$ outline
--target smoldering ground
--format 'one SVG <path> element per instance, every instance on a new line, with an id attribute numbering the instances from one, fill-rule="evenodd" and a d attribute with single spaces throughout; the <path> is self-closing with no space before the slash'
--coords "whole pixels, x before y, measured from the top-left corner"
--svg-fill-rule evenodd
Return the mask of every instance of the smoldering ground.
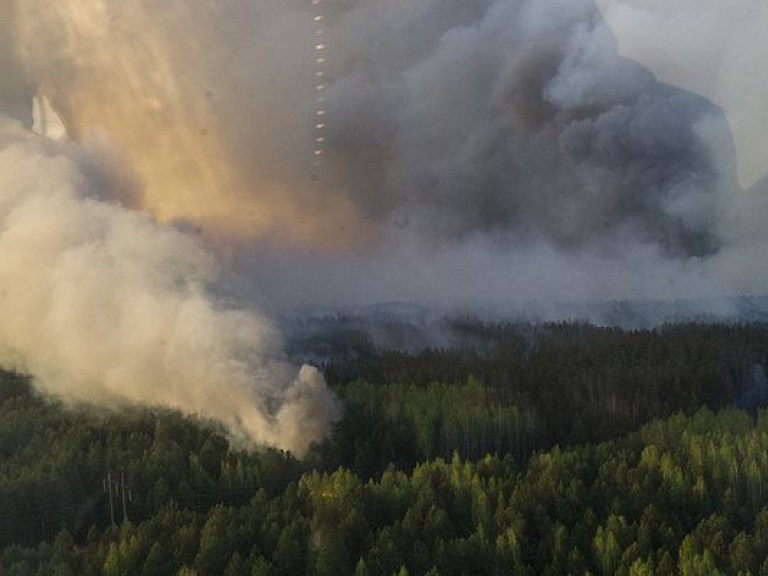
<path id="1" fill-rule="evenodd" d="M 297 0 L 122 0 L 64 0 L 53 5 L 39 0 L 0 0 L 0 107 L 18 125 L 3 128 L 2 235 L 4 245 L 2 308 L 9 318 L 1 336 L 4 359 L 32 372 L 50 391 L 82 398 L 162 403 L 214 417 L 260 441 L 298 449 L 327 432 L 334 405 L 317 376 L 308 369 L 296 380 L 282 361 L 279 339 L 261 314 L 247 310 L 317 304 L 403 300 L 444 303 L 579 300 L 642 297 L 672 299 L 764 291 L 765 237 L 760 224 L 765 205 L 758 186 L 750 194 L 740 189 L 733 141 L 723 112 L 706 98 L 659 81 L 649 70 L 619 54 L 617 40 L 592 0 L 322 0 L 318 5 Z M 57 145 L 21 133 L 31 125 L 31 99 L 42 94 L 62 118 L 72 141 Z M 317 31 L 312 20 L 323 9 L 325 146 L 321 166 L 313 166 Z M 221 294 L 240 295 L 240 304 L 223 303 Z M 217 269 L 226 260 L 238 275 Z M 216 257 L 200 244 L 215 245 Z"/>

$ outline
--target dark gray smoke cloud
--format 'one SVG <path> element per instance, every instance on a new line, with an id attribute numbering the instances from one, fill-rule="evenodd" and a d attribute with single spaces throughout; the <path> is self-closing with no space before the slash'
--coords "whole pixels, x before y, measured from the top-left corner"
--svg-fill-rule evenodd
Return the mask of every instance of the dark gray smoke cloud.
<path id="1" fill-rule="evenodd" d="M 469 3 L 424 0 L 410 3 L 369 2 L 339 3 L 329 31 L 334 78 L 330 91 L 328 186 L 351 190 L 366 217 L 413 229 L 440 241 L 501 232 L 518 241 L 544 240 L 565 249 L 591 249 L 626 238 L 659 246 L 664 254 L 680 257 L 714 254 L 722 243 L 718 227 L 721 193 L 736 189 L 728 127 L 719 109 L 702 97 L 658 82 L 645 68 L 618 55 L 615 40 L 592 1 L 547 1 L 505 0 Z"/>
<path id="2" fill-rule="evenodd" d="M 632 298 L 681 299 L 764 293 L 765 236 L 762 225 L 768 191 L 764 184 L 744 193 L 738 185 L 735 153 L 729 126 L 720 109 L 704 97 L 659 81 L 648 69 L 620 55 L 613 32 L 591 0 L 525 0 L 380 2 L 361 0 L 357 2 L 330 2 L 328 35 L 330 68 L 328 153 L 316 193 L 326 198 L 339 194 L 356 205 L 359 218 L 380 231 L 377 244 L 362 251 L 330 254 L 310 247 L 291 251 L 251 248 L 240 264 L 259 279 L 260 294 L 279 304 L 334 303 L 344 304 L 396 300 L 439 302 L 577 301 Z M 683 0 L 665 6 L 690 6 Z M 720 74 L 733 77 L 727 66 Z M 644 38 L 652 44 L 652 30 Z"/>

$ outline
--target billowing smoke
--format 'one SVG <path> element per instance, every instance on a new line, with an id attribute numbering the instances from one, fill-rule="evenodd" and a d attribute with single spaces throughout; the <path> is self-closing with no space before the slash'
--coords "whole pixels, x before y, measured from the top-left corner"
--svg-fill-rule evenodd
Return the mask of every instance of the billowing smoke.
<path id="1" fill-rule="evenodd" d="M 148 217 L 99 198 L 108 180 L 102 173 L 105 157 L 71 144 L 59 144 L 26 134 L 19 127 L 5 124 L 0 135 L 0 363 L 32 374 L 40 387 L 65 399 L 111 406 L 129 403 L 169 406 L 225 423 L 236 437 L 303 453 L 311 442 L 326 436 L 337 409 L 318 371 L 305 365 L 298 373 L 281 360 L 279 340 L 268 322 L 256 313 L 225 306 L 209 290 L 220 274 L 215 260 L 196 238 L 156 224 Z"/>
<path id="2" fill-rule="evenodd" d="M 583 0 L 321 0 L 319 5 L 303 0 L 0 0 L 0 111 L 30 128 L 33 96 L 51 102 L 73 142 L 59 145 L 21 134 L 22 128 L 3 128 L 0 254 L 3 357 L 36 375 L 44 387 L 68 396 L 162 403 L 209 415 L 258 440 L 300 450 L 326 432 L 334 407 L 317 375 L 305 368 L 296 380 L 282 361 L 277 338 L 260 316 L 221 304 L 217 261 L 198 239 L 215 244 L 246 280 L 234 292 L 270 306 L 405 299 L 450 302 L 648 297 L 677 298 L 765 292 L 765 180 L 745 194 L 738 182 L 759 181 L 764 132 L 738 131 L 736 147 L 721 109 L 705 97 L 661 81 L 646 67 L 619 54 L 633 23 L 668 22 L 669 10 L 701 22 L 697 4 L 684 0 L 648 4 L 642 13 L 625 0 Z M 737 78 L 754 70 L 752 88 L 766 94 L 759 67 L 735 54 L 750 42 L 731 41 L 710 62 L 734 87 L 704 92 L 733 116 Z M 317 6 L 323 11 L 325 141 L 322 166 L 313 168 Z M 708 1 L 707 39 L 732 21 L 715 19 Z M 752 25 L 764 11 L 739 21 L 744 37 L 761 36 Z M 652 46 L 657 28 L 648 24 L 633 45 Z M 745 180 L 742 153 L 751 142 L 756 147 L 748 162 L 753 178 Z M 675 74 L 660 74 L 662 81 L 675 82 Z M 737 0 L 748 13 L 752 0 Z"/>
<path id="3" fill-rule="evenodd" d="M 356 208 L 355 229 L 373 230 L 378 243 L 372 251 L 322 254 L 315 247 L 290 253 L 260 249 L 242 259 L 265 278 L 270 297 L 294 303 L 308 299 L 303 286 L 312 285 L 311 297 L 327 303 L 371 300 L 478 301 L 626 298 L 706 298 L 738 293 L 765 293 L 765 226 L 767 184 L 748 193 L 739 189 L 734 143 L 722 111 L 706 98 L 657 80 L 649 70 L 619 54 L 615 34 L 591 0 L 521 0 L 384 2 L 361 0 L 357 2 L 331 2 L 329 36 L 330 72 L 328 149 L 318 192 L 324 198 L 342 197 Z M 741 43 L 729 43 L 719 59 L 708 58 L 709 74 L 735 79 L 749 76 L 753 101 L 766 93 L 768 83 L 760 71 L 728 64 L 750 58 L 739 54 L 738 46 L 759 46 L 763 37 L 750 24 L 727 36 L 746 35 Z M 660 22 L 669 9 L 696 22 L 702 17 L 684 0 L 650 8 Z M 708 11 L 708 38 L 718 37 L 717 28 L 733 24 L 733 19 L 718 19 Z M 753 145 L 755 154 L 767 153 L 759 138 L 741 136 L 740 149 Z M 657 35 L 650 25 L 642 37 L 652 46 Z M 618 8 L 623 2 L 604 0 L 603 9 Z"/>
<path id="4" fill-rule="evenodd" d="M 724 185 L 702 127 L 719 128 L 721 142 L 728 132 L 716 108 L 703 99 L 659 83 L 648 71 L 616 54 L 615 40 L 590 0 L 545 2 L 503 1 L 481 3 L 439 2 L 410 2 L 390 24 L 399 43 L 406 42 L 411 63 L 393 54 L 394 43 L 386 39 L 393 33 L 383 24 L 347 50 L 353 55 L 331 93 L 338 98 L 338 112 L 331 117 L 334 140 L 341 149 L 356 150 L 361 130 L 345 118 L 344 110 L 362 108 L 354 97 L 361 93 L 369 108 L 381 111 L 380 122 L 367 137 L 385 133 L 380 150 L 388 162 L 387 178 L 381 186 L 366 189 L 373 197 L 395 197 L 394 217 L 445 240 L 477 233 L 510 232 L 519 242 L 541 239 L 567 249 L 584 247 L 622 236 L 659 245 L 667 254 L 684 256 L 712 254 L 719 246 L 716 224 L 718 195 Z M 386 3 L 367 2 L 344 16 L 349 19 L 392 18 L 377 7 Z"/>
<path id="5" fill-rule="evenodd" d="M 310 179 L 314 46 L 311 3 L 294 0 L 239 1 L 65 0 L 54 5 L 3 0 L 15 7 L 16 50 L 26 84 L 44 92 L 63 117 L 73 137 L 81 140 L 108 135 L 124 153 L 144 184 L 134 204 L 163 221 L 186 220 L 220 236 L 248 237 L 315 247 L 370 246 L 408 226 L 433 243 L 444 243 L 476 234 L 509 234 L 515 242 L 545 241 L 563 249 L 590 249 L 620 237 L 658 245 L 666 255 L 686 257 L 712 254 L 722 245 L 718 225 L 721 196 L 735 186 L 728 129 L 718 109 L 703 98 L 659 83 L 646 69 L 617 55 L 616 41 L 592 0 L 482 0 L 351 1 L 323 0 L 328 48 L 328 152 L 319 186 Z"/>

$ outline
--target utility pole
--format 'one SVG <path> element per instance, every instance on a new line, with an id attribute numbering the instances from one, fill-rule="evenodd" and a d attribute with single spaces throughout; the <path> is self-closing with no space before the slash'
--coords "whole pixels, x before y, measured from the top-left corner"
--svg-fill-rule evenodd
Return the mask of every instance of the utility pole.
<path id="1" fill-rule="evenodd" d="M 116 526 L 114 512 L 114 507 L 112 487 L 113 482 L 111 476 L 111 472 L 107 472 L 106 481 L 105 480 L 106 487 L 106 491 L 108 491 L 110 510 L 110 515 L 112 526 Z"/>
<path id="2" fill-rule="evenodd" d="M 120 485 L 121 490 L 123 510 L 123 523 L 128 522 L 127 507 L 126 502 L 126 492 L 124 472 L 121 472 L 121 487 Z"/>
<path id="3" fill-rule="evenodd" d="M 103 480 L 103 490 L 108 493 L 110 508 L 110 518 L 113 526 L 116 527 L 117 525 L 115 517 L 115 500 L 121 500 L 122 504 L 122 524 L 128 523 L 127 503 L 132 501 L 130 488 L 126 487 L 124 471 L 120 473 L 120 480 L 114 479 L 111 472 L 107 472 Z"/>

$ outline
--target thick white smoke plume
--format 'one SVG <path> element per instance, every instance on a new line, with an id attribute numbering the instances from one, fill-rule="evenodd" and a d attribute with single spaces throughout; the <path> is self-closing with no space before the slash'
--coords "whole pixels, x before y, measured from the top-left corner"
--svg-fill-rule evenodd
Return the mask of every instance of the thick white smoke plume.
<path id="1" fill-rule="evenodd" d="M 111 406 L 130 403 L 168 406 L 221 421 L 241 438 L 303 453 L 311 442 L 327 435 L 335 413 L 334 401 L 316 369 L 306 366 L 297 373 L 281 361 L 279 340 L 268 322 L 256 313 L 220 305 L 208 290 L 219 274 L 215 260 L 195 238 L 152 222 L 150 218 L 99 198 L 108 182 L 94 171 L 104 168 L 104 155 L 95 155 L 73 144 L 58 144 L 24 133 L 19 126 L 0 125 L 0 363 L 32 374 L 41 388 L 67 399 Z"/>
<path id="2" fill-rule="evenodd" d="M 3 359 L 34 373 L 47 389 L 71 397 L 169 404 L 216 418 L 260 441 L 300 450 L 327 431 L 334 407 L 317 375 L 305 368 L 296 380 L 282 362 L 276 338 L 262 318 L 218 304 L 210 292 L 219 279 L 215 259 L 181 229 L 192 229 L 227 253 L 249 282 L 241 292 L 273 306 L 406 299 L 449 302 L 623 298 L 680 298 L 765 293 L 768 256 L 765 131 L 757 129 L 768 84 L 760 60 L 766 10 L 753 0 L 737 0 L 737 16 L 719 19 L 716 2 L 599 0 L 556 0 L 320 0 L 324 15 L 326 140 L 319 179 L 311 177 L 316 103 L 314 3 L 304 0 L 0 0 L 0 113 L 31 129 L 33 97 L 44 96 L 60 116 L 73 142 L 54 144 L 4 126 L 0 164 L 0 317 Z M 654 45 L 666 45 L 714 67 L 666 68 Z M 674 34 L 687 20 L 698 24 L 701 54 Z M 652 70 L 624 57 L 636 51 Z M 737 129 L 735 145 L 726 119 Z M 716 103 L 683 88 L 700 90 Z"/>

